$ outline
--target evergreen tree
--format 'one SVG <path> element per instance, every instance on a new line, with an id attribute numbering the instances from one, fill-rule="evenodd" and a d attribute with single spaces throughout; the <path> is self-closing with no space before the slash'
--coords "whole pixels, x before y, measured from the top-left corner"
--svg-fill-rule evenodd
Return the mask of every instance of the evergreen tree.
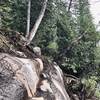
<path id="1" fill-rule="evenodd" d="M 94 50 L 96 46 L 96 38 L 97 36 L 94 25 L 93 24 L 91 15 L 89 9 L 89 5 L 88 0 L 77 0 L 69 2 L 64 0 L 49 0 L 48 2 L 46 11 L 42 21 L 40 25 L 36 35 L 33 41 L 32 45 L 35 46 L 40 46 L 42 49 L 43 54 L 44 54 L 49 57 L 55 61 L 66 71 L 70 71 L 71 73 L 76 72 L 74 73 L 79 73 L 88 71 L 87 73 L 94 68 L 95 64 L 94 59 L 95 59 Z M 16 0 L 10 1 L 12 0 L 6 1 L 7 0 L 3 1 L 0 7 L 1 15 L 5 14 L 8 16 L 1 17 L 2 25 L 2 27 L 5 27 L 10 28 L 16 30 L 20 32 L 26 33 L 27 17 L 27 9 L 28 1 L 26 0 L 20 1 L 22 0 Z M 31 3 L 31 18 L 30 30 L 31 30 L 39 14 L 44 1 L 45 0 L 32 0 Z"/>
<path id="2" fill-rule="evenodd" d="M 89 4 L 88 0 L 83 0 L 85 1 L 81 0 L 78 0 L 79 4 L 78 9 L 78 13 L 77 17 L 78 15 L 77 19 L 79 30 L 79 35 L 85 34 L 84 35 L 81 40 L 78 46 L 77 55 L 77 56 L 79 60 L 80 67 L 82 70 L 85 75 L 85 71 L 87 73 L 93 70 L 94 70 L 95 66 L 95 61 L 94 63 L 95 57 L 94 52 L 96 45 L 97 34 L 94 24 L 93 24 L 91 15 L 89 9 Z"/>

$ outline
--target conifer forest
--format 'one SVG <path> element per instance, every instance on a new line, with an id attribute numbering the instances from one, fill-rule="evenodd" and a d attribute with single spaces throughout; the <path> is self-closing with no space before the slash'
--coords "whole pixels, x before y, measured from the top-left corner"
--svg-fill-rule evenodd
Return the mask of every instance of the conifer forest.
<path id="1" fill-rule="evenodd" d="M 90 9 L 91 4 L 90 3 L 91 0 L 0 0 L 0 100 L 100 100 L 100 68 L 100 31 L 98 28 L 100 24 L 96 25 L 94 21 L 93 15 Z M 93 0 L 99 2 L 99 0 Z"/>

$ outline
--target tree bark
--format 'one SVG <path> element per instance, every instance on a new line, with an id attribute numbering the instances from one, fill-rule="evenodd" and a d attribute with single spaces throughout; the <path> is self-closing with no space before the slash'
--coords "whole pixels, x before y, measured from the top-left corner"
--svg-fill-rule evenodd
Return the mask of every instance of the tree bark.
<path id="1" fill-rule="evenodd" d="M 69 12 L 72 4 L 72 0 L 70 0 L 70 2 L 68 8 L 68 12 Z"/>
<path id="2" fill-rule="evenodd" d="M 1 18 L 1 13 L 0 15 L 0 29 L 2 25 Z"/>
<path id="3" fill-rule="evenodd" d="M 42 8 L 38 17 L 35 23 L 35 24 L 32 29 L 31 32 L 30 32 L 28 37 L 27 38 L 28 42 L 27 45 L 30 44 L 30 43 L 34 37 L 41 22 L 45 12 L 47 5 L 48 0 L 44 0 L 44 2 Z"/>
<path id="4" fill-rule="evenodd" d="M 8 77 L 0 74 L 0 100 L 27 100 L 28 96 L 26 88 L 24 87 L 22 83 L 16 80 L 11 77 Z"/>
<path id="5" fill-rule="evenodd" d="M 31 6 L 31 0 L 28 0 L 28 4 L 27 13 L 27 26 L 26 35 L 26 39 L 28 37 L 30 30 L 30 18 Z"/>
<path id="6" fill-rule="evenodd" d="M 55 63 L 55 65 L 48 62 L 47 63 L 45 59 L 44 61 L 44 65 L 43 67 L 41 59 L 37 58 L 34 60 L 25 58 L 21 58 L 17 57 L 4 53 L 0 53 L 0 98 L 6 100 L 70 100 L 70 99 L 65 89 L 63 79 L 63 74 L 60 68 Z"/>

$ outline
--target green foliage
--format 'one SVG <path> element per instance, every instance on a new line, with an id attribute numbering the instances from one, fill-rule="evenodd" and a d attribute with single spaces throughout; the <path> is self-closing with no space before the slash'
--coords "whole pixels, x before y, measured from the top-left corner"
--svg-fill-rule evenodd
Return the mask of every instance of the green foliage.
<path id="1" fill-rule="evenodd" d="M 91 93 L 91 91 L 95 91 L 95 95 L 100 98 L 100 90 L 98 87 L 99 83 L 99 79 L 100 73 L 99 75 L 100 69 L 100 46 L 98 46 L 100 38 L 100 33 L 96 31 L 95 27 L 92 21 L 92 17 L 89 10 L 89 5 L 88 0 L 75 0 L 71 7 L 70 11 L 68 12 L 67 13 L 68 3 L 63 2 L 65 1 L 63 0 L 49 0 L 45 14 L 36 34 L 36 35 L 31 44 L 31 45 L 36 46 L 40 46 L 42 49 L 42 54 L 54 61 L 58 63 L 65 73 L 67 73 L 75 75 L 84 79 L 82 81 L 84 85 L 85 85 L 88 92 Z M 1 0 L 0 3 L 0 18 L 1 16 L 0 24 L 0 28 L 10 28 L 14 30 L 16 30 L 23 33 L 24 36 L 26 32 L 27 8 L 27 0 Z M 43 4 L 43 0 L 32 0 L 31 11 L 31 23 L 30 28 L 31 30 L 40 12 L 41 8 Z M 77 39 L 81 36 L 82 36 L 79 40 Z M 77 41 L 74 44 L 73 41 Z"/>
<path id="2" fill-rule="evenodd" d="M 87 79 L 83 78 L 85 79 L 82 79 L 82 82 L 85 86 L 86 92 L 87 90 L 87 94 L 89 97 L 92 93 L 92 97 L 93 95 L 99 98 L 100 100 L 100 88 L 98 88 L 98 84 L 99 85 L 97 81 L 98 81 L 98 77 L 96 76 L 91 76 L 91 77 Z"/>
<path id="3" fill-rule="evenodd" d="M 49 49 L 54 49 L 52 50 L 57 51 L 58 45 L 56 42 L 50 42 L 48 46 Z"/>
<path id="4" fill-rule="evenodd" d="M 33 46 L 40 46 L 42 49 L 43 54 L 50 58 L 58 63 L 65 72 L 72 74 L 78 75 L 82 77 L 87 76 L 96 72 L 97 72 L 96 65 L 96 64 L 99 60 L 98 53 L 96 55 L 96 44 L 98 41 L 98 34 L 92 21 L 92 18 L 89 9 L 89 5 L 88 0 L 77 0 L 72 4 L 70 12 L 67 12 L 68 4 L 61 0 L 49 0 L 48 3 L 46 11 L 42 21 L 39 27 L 36 35 L 32 43 Z M 26 33 L 27 7 L 27 0 L 2 0 L 2 2 L 0 8 L 1 20 L 2 24 L 1 27 L 10 28 L 16 30 L 20 32 Z M 32 0 L 31 11 L 31 26 L 30 28 L 31 30 L 40 12 L 43 2 L 43 0 Z M 82 35 L 83 35 L 79 40 L 77 39 Z M 75 44 L 72 40 L 76 40 Z"/>
<path id="5" fill-rule="evenodd" d="M 8 27 L 6 28 L 12 28 L 10 29 L 16 30 L 20 32 L 25 32 L 26 30 L 25 31 L 26 27 L 26 19 L 27 15 L 26 17 L 27 13 L 27 9 L 26 2 L 25 0 L 23 1 L 19 0 L 15 0 L 11 1 L 13 0 L 9 0 L 7 1 L 3 1 L 0 7 L 0 11 L 2 15 L 1 17 L 2 21 L 2 27 L 4 28 Z"/>

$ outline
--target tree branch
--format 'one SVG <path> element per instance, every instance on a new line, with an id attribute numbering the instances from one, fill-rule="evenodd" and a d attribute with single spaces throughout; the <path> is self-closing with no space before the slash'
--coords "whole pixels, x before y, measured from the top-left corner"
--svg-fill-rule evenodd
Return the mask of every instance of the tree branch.
<path id="1" fill-rule="evenodd" d="M 31 0 L 28 0 L 28 4 L 27 15 L 27 25 L 26 36 L 25 37 L 27 38 L 29 34 L 30 30 L 30 17 L 31 5 Z"/>
<path id="2" fill-rule="evenodd" d="M 44 15 L 47 5 L 48 0 L 44 0 L 44 2 L 42 8 L 38 17 L 35 23 L 35 24 L 32 29 L 31 32 L 30 32 L 28 37 L 27 38 L 28 42 L 27 45 L 30 44 L 30 43 L 34 37 L 41 22 L 43 17 L 44 17 Z"/>
<path id="3" fill-rule="evenodd" d="M 68 8 L 68 12 L 69 12 L 72 4 L 72 0 L 70 0 L 70 2 Z"/>

